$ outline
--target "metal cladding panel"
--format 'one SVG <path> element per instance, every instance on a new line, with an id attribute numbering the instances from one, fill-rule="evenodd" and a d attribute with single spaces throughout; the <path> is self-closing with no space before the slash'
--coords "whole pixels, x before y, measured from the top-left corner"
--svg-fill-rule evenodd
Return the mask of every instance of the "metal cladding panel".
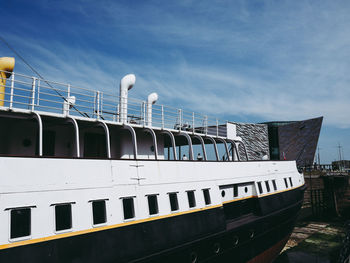
<path id="1" fill-rule="evenodd" d="M 241 137 L 246 147 L 249 159 L 252 160 L 261 160 L 263 155 L 267 155 L 269 158 L 269 147 L 268 130 L 268 126 L 265 124 L 250 124 L 236 123 L 237 136 Z M 240 156 L 244 156 L 243 148 L 239 147 L 239 152 Z"/>
<path id="2" fill-rule="evenodd" d="M 298 166 L 308 165 L 313 163 L 318 140 L 323 119 L 323 117 L 316 118 L 307 120 L 294 122 L 280 126 L 278 128 L 279 149 L 280 153 L 280 160 L 296 160 Z"/>

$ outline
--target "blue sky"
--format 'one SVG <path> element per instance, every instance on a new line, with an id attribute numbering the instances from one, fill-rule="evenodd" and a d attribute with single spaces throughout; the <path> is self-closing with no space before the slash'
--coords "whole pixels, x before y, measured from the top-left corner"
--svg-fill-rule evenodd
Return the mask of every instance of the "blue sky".
<path id="1" fill-rule="evenodd" d="M 166 1 L 64 1 L 48 1 L 44 0 L 28 1 L 11 0 L 1 3 L 0 15 L 3 21 L 1 35 L 14 47 L 47 79 L 62 81 L 78 85 L 117 93 L 120 78 L 127 73 L 136 73 L 137 83 L 130 96 L 143 99 L 152 91 L 159 93 L 159 103 L 215 115 L 222 119 L 243 122 L 259 122 L 277 120 L 300 120 L 324 115 L 324 121 L 319 142 L 321 150 L 321 162 L 328 163 L 338 158 L 337 143 L 342 145 L 345 158 L 350 160 L 350 1 L 194 1 L 188 0 Z M 31 73 L 17 57 L 16 72 Z M 0 56 L 14 55 L 0 42 Z"/>

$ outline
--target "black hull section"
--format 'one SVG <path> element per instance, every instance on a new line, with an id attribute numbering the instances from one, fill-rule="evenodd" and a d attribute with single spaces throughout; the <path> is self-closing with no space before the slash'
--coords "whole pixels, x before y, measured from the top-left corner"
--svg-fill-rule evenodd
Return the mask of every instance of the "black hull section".
<path id="1" fill-rule="evenodd" d="M 304 186 L 296 189 L 258 199 L 252 198 L 253 205 L 242 201 L 229 203 L 221 207 L 131 225 L 74 236 L 31 244 L 0 250 L 0 262 L 77 262 L 92 263 L 101 262 L 193 262 L 196 258 L 198 262 L 246 262 L 256 257 L 288 236 L 291 232 L 302 203 Z M 240 212 L 240 217 L 234 218 L 234 211 Z"/>

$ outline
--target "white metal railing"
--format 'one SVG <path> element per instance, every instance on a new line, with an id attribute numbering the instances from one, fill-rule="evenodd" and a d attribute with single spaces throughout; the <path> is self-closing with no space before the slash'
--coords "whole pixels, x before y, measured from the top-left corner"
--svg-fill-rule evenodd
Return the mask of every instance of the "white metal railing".
<path id="1" fill-rule="evenodd" d="M 120 109 L 119 104 L 119 96 L 100 91 L 96 91 L 71 85 L 42 79 L 13 72 L 10 77 L 6 82 L 4 97 L 3 106 L 12 109 L 16 108 L 34 111 L 40 111 L 61 114 L 65 113 L 64 108 L 70 97 L 75 96 L 75 103 L 69 106 L 66 114 L 73 116 L 83 116 L 89 118 L 93 118 L 118 122 L 121 122 L 119 114 Z M 152 127 L 180 130 L 208 135 L 226 137 L 226 122 L 221 121 L 216 118 L 206 115 L 163 105 L 154 104 L 152 107 Z M 147 126 L 147 101 L 135 99 L 129 97 L 127 104 L 121 107 L 127 107 L 128 114 L 126 122 L 130 124 L 137 124 Z"/>

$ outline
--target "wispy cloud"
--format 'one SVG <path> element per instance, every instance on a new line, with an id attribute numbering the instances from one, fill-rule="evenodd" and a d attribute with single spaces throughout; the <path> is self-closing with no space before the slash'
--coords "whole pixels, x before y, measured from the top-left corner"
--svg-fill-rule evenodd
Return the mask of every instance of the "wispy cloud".
<path id="1" fill-rule="evenodd" d="M 137 74 L 137 85 L 132 95 L 143 98 L 151 91 L 157 91 L 160 95 L 160 103 L 182 106 L 191 109 L 219 115 L 225 118 L 241 115 L 261 120 L 302 119 L 323 115 L 326 124 L 344 128 L 350 128 L 350 118 L 348 112 L 350 97 L 350 76 L 348 72 L 350 65 L 350 7 L 348 2 L 277 1 L 252 2 L 242 1 L 220 1 L 215 4 L 211 1 L 181 1 L 166 4 L 162 1 L 140 2 L 136 3 L 107 1 L 97 6 L 93 1 L 54 2 L 42 0 L 33 5 L 36 13 L 44 17 L 31 23 L 17 22 L 15 32 L 4 32 L 5 36 L 48 78 L 115 92 L 120 78 L 126 73 L 133 72 Z M 45 20 L 49 25 L 38 25 L 50 16 L 52 20 Z M 58 27 L 53 32 L 49 30 L 52 24 Z M 0 47 L 1 52 L 5 53 L 5 47 Z"/>

